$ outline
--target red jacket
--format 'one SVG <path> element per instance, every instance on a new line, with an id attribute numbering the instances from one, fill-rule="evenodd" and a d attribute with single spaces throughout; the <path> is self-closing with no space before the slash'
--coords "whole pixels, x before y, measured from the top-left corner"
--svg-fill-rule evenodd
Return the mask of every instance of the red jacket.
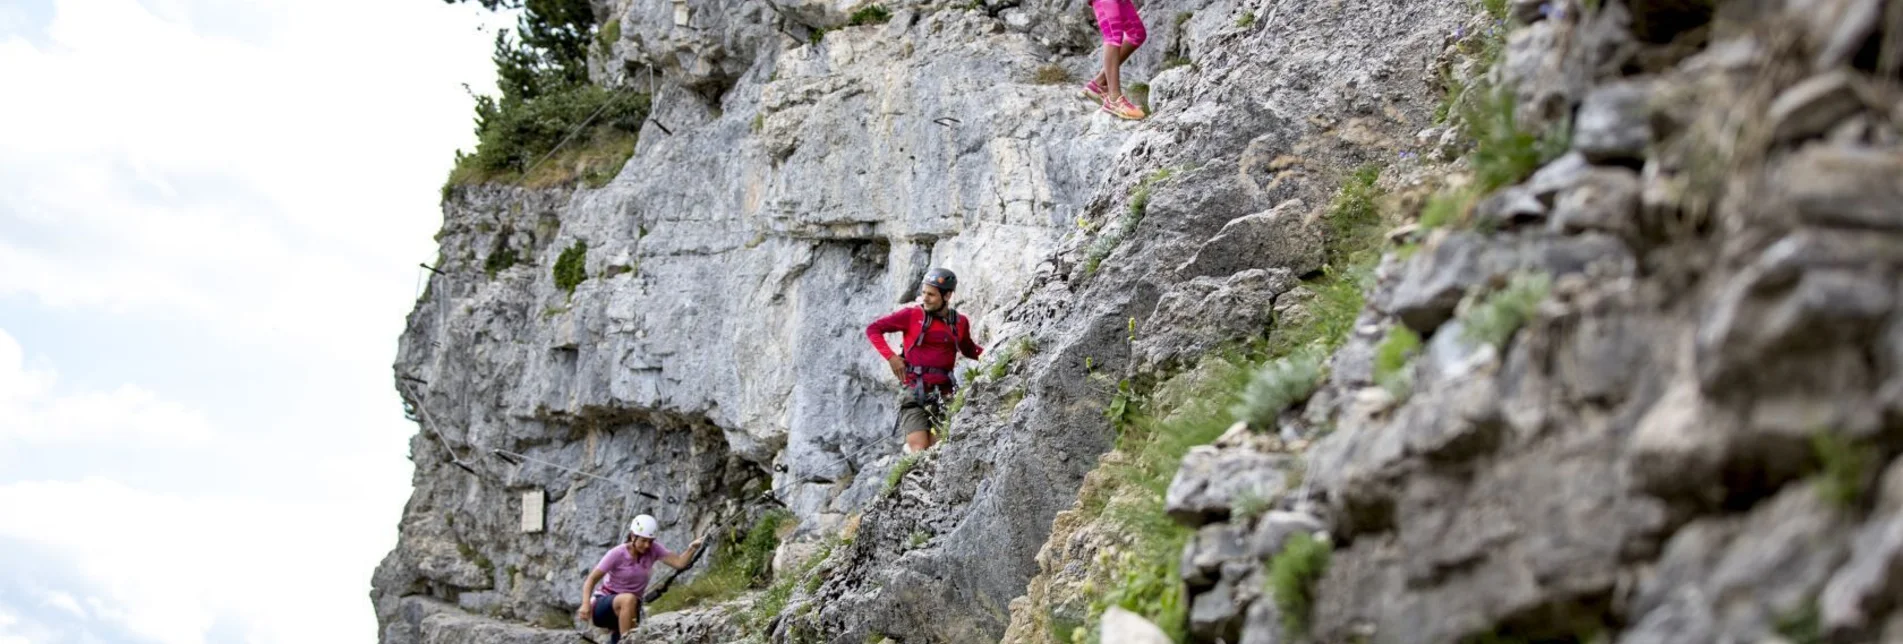
<path id="1" fill-rule="evenodd" d="M 982 349 L 971 338 L 969 320 L 962 314 L 957 314 L 956 337 L 952 334 L 951 326 L 944 319 L 934 319 L 923 341 L 904 354 L 907 365 L 936 368 L 951 371 L 960 352 L 974 361 L 982 355 Z M 887 361 L 896 353 L 888 344 L 884 335 L 895 332 L 903 332 L 903 347 L 911 347 L 919 334 L 925 313 L 922 306 L 909 306 L 875 320 L 867 328 L 866 333 L 873 346 Z M 947 374 L 928 373 L 924 375 L 926 384 L 943 386 L 951 383 Z M 912 385 L 913 375 L 908 373 L 904 380 L 906 385 Z"/>

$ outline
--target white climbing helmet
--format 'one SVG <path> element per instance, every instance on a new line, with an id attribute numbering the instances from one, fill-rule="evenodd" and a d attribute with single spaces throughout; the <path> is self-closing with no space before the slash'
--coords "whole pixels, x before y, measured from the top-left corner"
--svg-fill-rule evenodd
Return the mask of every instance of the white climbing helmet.
<path id="1" fill-rule="evenodd" d="M 658 523 L 654 517 L 643 514 L 634 518 L 629 526 L 629 531 L 635 536 L 650 539 L 654 538 L 658 530 Z"/>

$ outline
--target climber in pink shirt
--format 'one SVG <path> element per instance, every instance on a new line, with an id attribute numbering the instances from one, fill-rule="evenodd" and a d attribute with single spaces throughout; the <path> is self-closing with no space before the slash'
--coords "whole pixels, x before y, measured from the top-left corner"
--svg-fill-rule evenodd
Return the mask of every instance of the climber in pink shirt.
<path id="1" fill-rule="evenodd" d="M 1129 101 L 1122 91 L 1120 79 L 1120 66 L 1147 38 L 1146 31 L 1132 0 L 1090 0 L 1096 20 L 1105 45 L 1103 70 L 1085 86 L 1084 97 L 1100 102 L 1102 110 L 1120 118 L 1135 120 L 1146 117 L 1144 112 Z"/>

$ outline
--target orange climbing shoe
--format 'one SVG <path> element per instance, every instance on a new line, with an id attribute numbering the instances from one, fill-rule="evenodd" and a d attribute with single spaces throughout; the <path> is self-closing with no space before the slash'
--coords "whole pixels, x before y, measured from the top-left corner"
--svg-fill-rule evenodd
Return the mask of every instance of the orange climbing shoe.
<path id="1" fill-rule="evenodd" d="M 1102 106 L 1102 111 L 1127 120 L 1137 120 L 1145 118 L 1146 114 L 1139 108 L 1128 101 L 1127 97 L 1121 96 L 1114 101 L 1105 101 Z"/>
<path id="2" fill-rule="evenodd" d="M 1103 90 L 1096 80 L 1092 79 L 1084 88 L 1082 94 L 1085 98 L 1101 104 L 1104 99 Z"/>

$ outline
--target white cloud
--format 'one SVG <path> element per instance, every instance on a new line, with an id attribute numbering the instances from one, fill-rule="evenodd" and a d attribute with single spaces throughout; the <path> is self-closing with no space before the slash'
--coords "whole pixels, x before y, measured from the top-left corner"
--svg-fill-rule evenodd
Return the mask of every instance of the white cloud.
<path id="1" fill-rule="evenodd" d="M 43 595 L 45 603 L 50 606 L 63 610 L 80 619 L 85 619 L 89 616 L 72 595 L 61 591 L 45 591 Z"/>
<path id="2" fill-rule="evenodd" d="M 22 37 L 0 38 L 0 69 L 8 69 L 9 93 L 39 99 L 0 102 L 0 179 L 0 242 L 0 294 L 28 294 L 46 304 L 208 322 L 271 341 L 289 337 L 346 352 L 376 341 L 384 351 L 400 326 L 401 314 L 351 315 L 371 302 L 408 307 L 415 263 L 433 256 L 430 238 L 439 220 L 435 195 L 457 147 L 469 145 L 471 104 L 460 83 L 490 84 L 489 36 L 476 32 L 473 6 L 377 0 L 247 2 L 243 10 L 269 29 L 269 38 L 246 39 L 204 34 L 189 19 L 231 9 L 208 0 L 162 3 L 156 12 L 137 0 L 57 0 L 44 46 Z"/>
<path id="3" fill-rule="evenodd" d="M 5 329 L 0 329 L 0 445 L 10 440 L 32 444 L 61 443 L 93 443 L 105 446 L 173 445 L 198 443 L 212 437 L 211 426 L 201 413 L 178 403 L 163 399 L 146 389 L 130 383 L 109 391 L 58 395 L 52 393 L 57 377 L 53 372 L 27 369 L 22 348 Z"/>
<path id="4" fill-rule="evenodd" d="M 415 289 L 416 262 L 433 258 L 438 192 L 457 147 L 470 147 L 472 104 L 461 86 L 492 87 L 491 26 L 513 21 L 469 5 L 418 0 L 43 0 L 51 11 L 0 9 L 0 65 L 11 100 L 0 101 L 0 305 L 18 337 L 0 330 L 0 518 L 0 536 L 32 543 L 86 584 L 0 598 L 0 644 L 131 639 L 197 644 L 236 628 L 247 642 L 362 642 L 376 639 L 367 586 L 375 564 L 392 545 L 407 485 L 406 439 L 415 429 L 400 418 L 388 368 Z M 135 336 L 148 328 L 203 330 L 164 353 L 231 367 L 229 377 L 203 368 L 204 382 L 146 382 L 122 372 L 169 373 L 166 365 L 121 366 L 122 355 L 96 356 L 83 332 Z M 75 609 L 126 630 L 74 639 L 46 620 Z M 98 455 L 85 446 L 104 441 L 177 446 L 162 458 Z M 77 317 L 95 327 L 62 336 L 56 322 Z M 245 400 L 236 398 L 221 377 L 244 380 Z M 297 605 L 288 609 L 277 592 L 294 586 Z"/>
<path id="5" fill-rule="evenodd" d="M 20 628 L 20 619 L 6 610 L 4 606 L 0 606 L 0 644 L 33 644 L 24 636 L 15 629 Z"/>
<path id="6" fill-rule="evenodd" d="M 0 516 L 35 518 L 0 523 L 0 535 L 73 553 L 83 574 L 108 596 L 91 601 L 95 618 L 113 621 L 130 632 L 170 644 L 201 644 L 214 621 L 238 623 L 250 642 L 355 642 L 375 639 L 364 622 L 340 617 L 372 614 L 367 594 L 371 570 L 363 566 L 389 546 L 388 535 L 332 530 L 360 513 L 347 498 L 320 504 L 285 504 L 272 499 L 219 495 L 192 498 L 146 492 L 104 478 L 89 478 L 76 482 L 23 482 L 0 486 Z M 297 617 L 286 617 L 282 592 L 295 594 Z"/>

